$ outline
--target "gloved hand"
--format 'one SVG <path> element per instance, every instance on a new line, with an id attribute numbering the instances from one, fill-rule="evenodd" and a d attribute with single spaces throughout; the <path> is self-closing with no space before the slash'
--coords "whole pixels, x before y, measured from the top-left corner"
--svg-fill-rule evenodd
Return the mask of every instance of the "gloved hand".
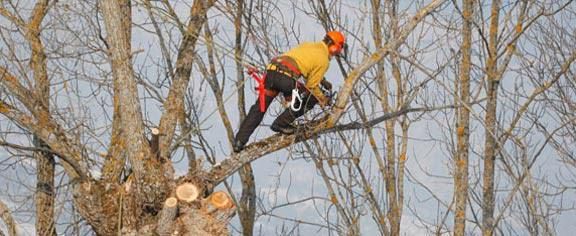
<path id="1" fill-rule="evenodd" d="M 327 102 L 326 104 L 329 106 L 333 105 L 333 101 L 335 100 L 335 97 L 337 93 L 331 91 L 326 94 Z"/>
<path id="2" fill-rule="evenodd" d="M 331 91 L 333 86 L 332 85 L 328 80 L 327 81 L 325 77 L 321 82 L 321 86 L 327 90 Z"/>
<path id="3" fill-rule="evenodd" d="M 318 99 L 317 101 L 321 108 L 325 108 L 326 106 L 330 106 L 331 104 L 330 98 L 326 96 L 325 95 L 322 99 Z"/>

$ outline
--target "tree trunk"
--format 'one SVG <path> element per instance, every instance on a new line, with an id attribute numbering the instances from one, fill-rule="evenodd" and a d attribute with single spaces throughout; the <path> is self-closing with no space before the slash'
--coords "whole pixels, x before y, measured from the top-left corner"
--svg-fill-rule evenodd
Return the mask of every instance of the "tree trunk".
<path id="1" fill-rule="evenodd" d="M 47 71 L 46 57 L 43 44 L 40 37 L 41 33 L 41 25 L 48 10 L 48 1 L 44 0 L 36 2 L 27 29 L 27 37 L 31 50 L 31 54 L 30 65 L 34 73 L 34 78 L 35 84 L 34 91 L 40 104 L 39 103 L 36 109 L 43 110 L 46 114 L 50 114 L 50 84 Z M 36 211 L 36 231 L 46 235 L 56 235 L 54 212 L 54 200 L 55 196 L 54 181 L 55 161 L 53 155 L 45 151 L 35 151 L 34 156 L 37 164 L 36 189 L 35 199 Z M 50 148 L 38 137 L 34 135 L 34 147 L 46 150 Z M 48 117 L 42 116 L 38 118 L 38 125 L 45 127 L 48 126 Z"/>
<path id="2" fill-rule="evenodd" d="M 245 79 L 244 72 L 243 54 L 242 37 L 242 22 L 244 11 L 245 4 L 244 0 L 237 0 L 236 2 L 238 6 L 235 17 L 234 21 L 235 33 L 235 42 L 234 53 L 236 64 L 236 72 L 237 76 L 236 81 L 236 88 L 238 92 L 238 98 L 239 120 L 242 121 L 246 116 L 245 102 L 244 79 Z"/>
<path id="3" fill-rule="evenodd" d="M 36 231 L 40 232 L 44 235 L 56 235 L 54 212 L 54 201 L 55 195 L 54 182 L 55 160 L 52 154 L 40 151 L 35 151 L 34 156 L 37 164 L 36 193 L 35 197 L 36 213 Z M 35 136 L 35 146 L 41 148 L 46 149 L 49 147 Z"/>
<path id="4" fill-rule="evenodd" d="M 493 236 L 494 222 L 493 216 L 495 204 L 494 189 L 495 159 L 498 148 L 496 141 L 496 121 L 497 99 L 499 80 L 497 73 L 498 70 L 497 65 L 498 31 L 500 4 L 500 0 L 495 0 L 492 2 L 491 19 L 489 34 L 488 57 L 486 67 L 488 90 L 487 88 L 488 98 L 485 119 L 485 136 L 484 159 L 483 182 L 483 201 L 482 205 L 483 213 L 482 232 L 484 236 Z"/>
<path id="5" fill-rule="evenodd" d="M 377 47 L 383 47 L 384 36 L 382 32 L 381 17 L 381 0 L 371 0 L 372 12 L 372 27 L 374 42 Z M 388 98 L 389 94 L 387 86 L 388 86 L 388 81 L 385 74 L 384 60 L 377 64 L 377 75 L 378 87 L 381 98 L 380 105 L 384 111 L 388 111 Z M 379 205 L 372 191 L 373 190 L 367 191 L 371 197 L 370 202 L 374 211 L 378 218 L 378 226 L 381 234 L 386 235 L 394 235 L 390 232 L 394 229 L 388 229 L 387 221 L 391 220 L 385 215 L 383 208 L 382 210 Z M 373 150 L 380 174 L 387 184 L 389 183 L 387 174 L 386 161 L 382 156 L 371 129 L 367 129 L 366 131 L 370 139 L 370 143 Z M 359 170 L 360 169 L 358 162 L 354 162 Z M 368 186 L 370 184 L 364 184 Z"/>
<path id="6" fill-rule="evenodd" d="M 471 52 L 472 33 L 471 26 L 472 28 L 473 0 L 463 0 L 463 23 L 462 34 L 463 40 L 461 48 L 462 56 L 462 61 L 460 66 L 459 95 L 455 99 L 460 106 L 457 110 L 457 147 L 454 159 L 454 166 L 455 170 L 454 179 L 455 208 L 454 227 L 454 235 L 461 236 L 465 234 L 465 229 L 466 213 L 468 193 L 468 169 L 469 135 L 470 89 Z"/>
<path id="7" fill-rule="evenodd" d="M 250 162 L 242 167 L 239 171 L 240 176 L 242 184 L 242 194 L 239 203 L 239 216 L 244 236 L 249 236 L 253 235 L 253 229 L 255 221 L 256 205 L 256 190 L 254 177 L 252 168 Z"/>
<path id="8" fill-rule="evenodd" d="M 122 140 L 125 135 L 126 135 L 122 124 L 123 117 L 122 116 L 122 105 L 119 100 L 115 99 L 113 103 L 114 112 L 113 113 L 112 134 L 110 142 L 110 147 L 106 158 L 107 160 L 104 165 L 103 172 L 103 179 L 112 183 L 119 183 L 122 171 L 124 170 L 124 163 L 128 154 L 123 146 L 124 142 Z M 127 48 L 131 49 L 131 26 L 132 22 L 131 13 L 131 0 L 119 0 L 120 14 L 121 18 L 119 19 L 121 26 L 121 31 L 125 33 L 124 37 L 128 43 Z M 114 94 L 119 94 L 120 92 L 118 86 L 114 86 Z"/>
<path id="9" fill-rule="evenodd" d="M 398 190 L 399 188 L 397 166 L 396 141 L 395 139 L 396 135 L 395 128 L 397 123 L 396 119 L 392 119 L 386 122 L 386 143 L 387 165 L 386 172 L 388 198 L 390 207 L 388 215 L 391 227 L 391 235 L 400 235 L 400 227 L 401 217 L 398 198 Z M 390 54 L 390 60 L 392 68 L 392 75 L 396 85 L 396 104 L 391 104 L 387 101 L 385 113 L 391 112 L 390 106 L 391 107 L 399 108 L 404 96 L 402 79 L 400 69 L 398 48 L 395 53 Z M 392 31 L 392 38 L 396 38 L 399 37 L 399 31 L 397 11 L 398 5 L 398 1 L 389 1 L 388 6 L 388 10 L 390 17 L 390 27 Z M 385 87 L 388 88 L 389 85 Z"/>

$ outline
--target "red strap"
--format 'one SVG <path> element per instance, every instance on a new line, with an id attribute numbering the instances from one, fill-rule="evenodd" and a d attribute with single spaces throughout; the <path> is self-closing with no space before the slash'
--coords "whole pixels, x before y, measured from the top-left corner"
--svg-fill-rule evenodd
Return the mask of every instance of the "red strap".
<path id="1" fill-rule="evenodd" d="M 297 67 L 291 63 L 287 61 L 282 59 L 283 58 L 276 58 L 272 59 L 274 60 L 282 65 L 286 67 L 294 73 L 294 75 L 299 77 L 301 74 L 301 73 Z"/>
<path id="2" fill-rule="evenodd" d="M 261 112 L 265 112 L 266 110 L 266 106 L 265 101 L 266 93 L 265 84 L 266 74 L 260 74 L 258 70 L 254 67 L 250 67 L 249 69 L 248 67 L 248 73 L 251 77 L 257 81 L 258 85 L 259 86 L 255 88 L 258 90 L 258 97 L 260 105 L 260 108 L 259 106 Z"/>

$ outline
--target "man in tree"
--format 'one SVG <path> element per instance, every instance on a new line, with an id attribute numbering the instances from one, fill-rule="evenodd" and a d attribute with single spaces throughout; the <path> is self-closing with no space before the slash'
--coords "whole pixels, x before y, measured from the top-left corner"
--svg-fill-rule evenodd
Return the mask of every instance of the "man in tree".
<path id="1" fill-rule="evenodd" d="M 346 47 L 344 34 L 336 31 L 329 31 L 321 42 L 306 42 L 301 44 L 282 55 L 272 60 L 266 69 L 265 90 L 265 104 L 262 110 L 259 98 L 251 108 L 245 120 L 242 122 L 234 140 L 233 147 L 234 152 L 238 152 L 242 151 L 250 136 L 261 122 L 267 109 L 275 97 L 280 91 L 286 97 L 291 96 L 294 89 L 304 91 L 301 101 L 292 102 L 292 108 L 288 108 L 280 115 L 275 120 L 271 126 L 271 130 L 285 134 L 292 134 L 296 131 L 296 127 L 291 124 L 296 118 L 301 116 L 314 107 L 318 102 L 322 108 L 330 104 L 330 98 L 324 95 L 320 87 L 321 85 L 330 91 L 332 85 L 324 79 L 324 75 L 329 67 L 329 63 L 331 58 L 340 54 Z M 297 81 L 302 77 L 305 82 L 303 88 L 300 88 Z M 293 109 L 296 107 L 300 108 L 304 104 L 301 109 Z"/>

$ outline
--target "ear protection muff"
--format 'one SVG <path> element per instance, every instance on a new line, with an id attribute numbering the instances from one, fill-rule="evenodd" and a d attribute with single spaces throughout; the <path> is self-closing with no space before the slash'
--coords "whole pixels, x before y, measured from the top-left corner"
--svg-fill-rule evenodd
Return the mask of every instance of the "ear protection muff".
<path id="1" fill-rule="evenodd" d="M 329 46 L 329 52 L 332 54 L 340 54 L 340 53 L 342 49 L 342 47 L 338 45 L 334 44 L 333 44 Z"/>
<path id="2" fill-rule="evenodd" d="M 328 49 L 330 53 L 330 54 L 335 55 L 340 54 L 342 50 L 342 45 L 341 45 L 334 43 L 334 40 L 327 35 L 324 39 L 323 41 L 328 45 Z"/>

